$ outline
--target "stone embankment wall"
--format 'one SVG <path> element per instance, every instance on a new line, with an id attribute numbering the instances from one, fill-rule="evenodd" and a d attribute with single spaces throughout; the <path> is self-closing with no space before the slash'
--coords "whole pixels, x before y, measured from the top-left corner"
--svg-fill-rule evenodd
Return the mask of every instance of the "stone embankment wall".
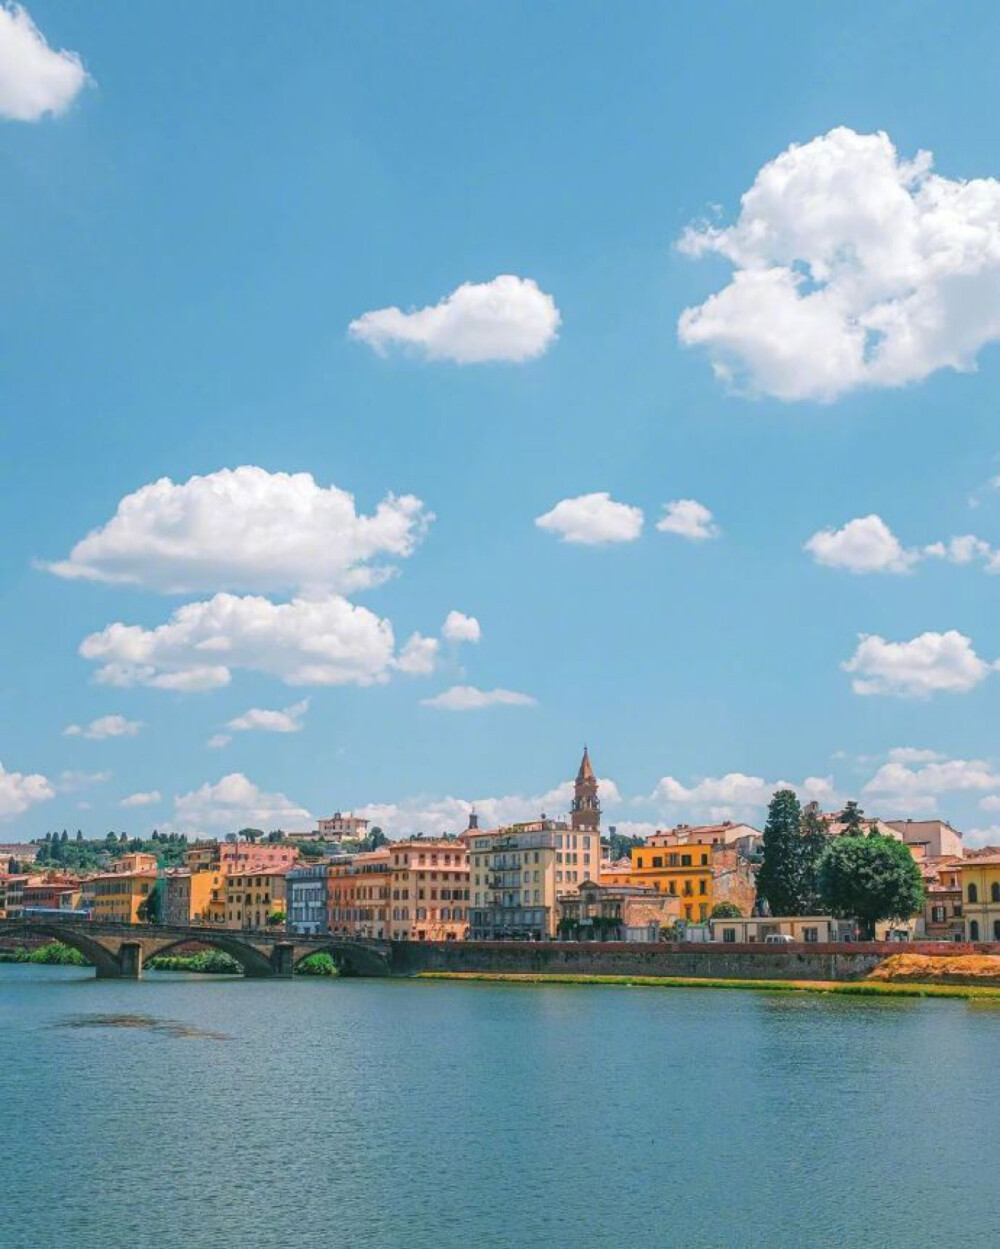
<path id="1" fill-rule="evenodd" d="M 392 972 L 401 976 L 427 971 L 596 975 L 671 976 L 726 979 L 849 980 L 865 976 L 885 958 L 902 952 L 943 956 L 973 953 L 1000 953 L 1000 944 L 855 943 L 774 945 L 705 943 L 701 944 L 562 943 L 482 942 L 416 943 L 397 942 L 393 943 Z"/>

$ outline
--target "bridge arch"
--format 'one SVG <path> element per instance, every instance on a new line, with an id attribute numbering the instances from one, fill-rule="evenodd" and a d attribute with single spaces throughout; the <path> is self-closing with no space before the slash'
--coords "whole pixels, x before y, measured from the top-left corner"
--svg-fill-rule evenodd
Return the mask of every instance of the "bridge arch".
<path id="1" fill-rule="evenodd" d="M 240 939 L 232 930 L 217 932 L 199 932 L 195 935 L 182 936 L 162 942 L 146 943 L 145 960 L 167 954 L 181 946 L 204 946 L 218 949 L 228 954 L 238 962 L 244 974 L 249 977 L 270 976 L 273 972 L 272 963 L 266 954 Z"/>
<path id="2" fill-rule="evenodd" d="M 340 941 L 333 939 L 305 947 L 295 946 L 293 965 L 296 969 L 306 959 L 316 954 L 325 953 L 331 956 L 340 974 L 346 976 L 385 976 L 389 974 L 388 964 L 385 958 L 375 950 L 349 941 Z"/>
<path id="3" fill-rule="evenodd" d="M 8 931 L 21 931 L 34 935 L 46 936 L 78 951 L 96 970 L 99 976 L 112 977 L 120 975 L 120 965 L 117 953 L 104 946 L 94 937 L 75 926 L 62 925 L 57 922 L 48 923 L 33 921 L 8 927 Z"/>

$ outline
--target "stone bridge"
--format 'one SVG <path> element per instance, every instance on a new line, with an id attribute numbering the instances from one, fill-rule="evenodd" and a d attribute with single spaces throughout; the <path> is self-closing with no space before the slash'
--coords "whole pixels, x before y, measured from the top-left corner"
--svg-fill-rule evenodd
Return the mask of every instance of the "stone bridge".
<path id="1" fill-rule="evenodd" d="M 390 942 L 255 931 L 230 930 L 214 927 L 178 927 L 159 925 L 133 925 L 44 917 L 0 920 L 0 936 L 45 937 L 57 940 L 80 952 L 96 969 L 97 978 L 139 978 L 146 960 L 192 943 L 221 950 L 235 958 L 247 977 L 290 977 L 302 959 L 320 952 L 329 953 L 341 974 L 357 976 L 389 976 L 392 958 Z"/>

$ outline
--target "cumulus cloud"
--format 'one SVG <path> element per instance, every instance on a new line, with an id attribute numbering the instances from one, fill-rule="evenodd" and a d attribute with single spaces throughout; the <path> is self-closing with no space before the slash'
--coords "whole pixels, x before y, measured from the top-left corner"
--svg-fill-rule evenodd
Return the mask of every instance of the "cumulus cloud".
<path id="1" fill-rule="evenodd" d="M 465 283 L 435 305 L 404 312 L 396 306 L 365 313 L 349 325 L 349 335 L 383 355 L 392 346 L 411 347 L 431 360 L 449 360 L 460 364 L 502 361 L 519 363 L 541 356 L 556 338 L 561 318 L 552 296 L 543 292 L 533 280 L 502 274 L 488 283 Z"/>
<path id="2" fill-rule="evenodd" d="M 988 542 L 972 534 L 953 537 L 946 542 L 938 542 L 925 547 L 923 553 L 926 557 L 942 559 L 955 564 L 962 565 L 978 562 L 982 564 L 986 572 L 992 574 L 1000 573 L 1000 552 Z"/>
<path id="3" fill-rule="evenodd" d="M 80 737 L 90 740 L 102 740 L 113 738 L 136 736 L 142 727 L 142 721 L 130 720 L 119 714 L 111 714 L 97 718 L 86 725 L 70 724 L 62 731 L 65 736 Z"/>
<path id="4" fill-rule="evenodd" d="M 287 829 L 313 821 L 309 811 L 293 802 L 284 793 L 263 791 L 243 774 L 236 772 L 223 776 L 216 784 L 206 783 L 197 789 L 174 797 L 174 823 L 186 831 L 203 830 L 207 832 L 236 831 L 244 827 L 257 827 L 269 831 L 280 827 Z"/>
<path id="5" fill-rule="evenodd" d="M 158 790 L 142 792 L 136 792 L 122 799 L 119 804 L 120 807 L 126 809 L 138 808 L 157 804 L 162 801 L 162 795 Z"/>
<path id="6" fill-rule="evenodd" d="M 390 560 L 410 557 L 434 517 L 414 495 L 387 495 L 371 515 L 357 513 L 353 495 L 334 486 L 321 487 L 309 473 L 272 473 L 256 466 L 241 466 L 175 483 L 166 476 L 122 498 L 113 517 L 76 544 L 66 560 L 43 566 L 60 577 L 137 585 L 168 594 L 223 590 L 267 591 L 296 590 L 352 592 L 379 584 L 396 571 Z"/>
<path id="7" fill-rule="evenodd" d="M 301 731 L 305 714 L 309 706 L 309 700 L 305 699 L 282 710 L 252 708 L 242 715 L 228 721 L 226 727 L 233 732 L 260 731 L 283 733 L 293 733 Z"/>
<path id="8" fill-rule="evenodd" d="M 55 790 L 47 778 L 40 774 L 22 774 L 18 772 L 8 772 L 0 763 L 0 820 L 22 814 L 35 804 L 54 798 Z"/>
<path id="9" fill-rule="evenodd" d="M 613 501 L 608 492 L 596 492 L 562 500 L 548 512 L 536 518 L 535 523 L 539 528 L 555 534 L 564 542 L 588 545 L 599 545 L 632 541 L 639 537 L 645 516 L 640 508 Z"/>
<path id="10" fill-rule="evenodd" d="M 102 683 L 123 687 L 140 685 L 182 691 L 213 689 L 229 684 L 234 670 L 256 671 L 278 678 L 290 685 L 368 685 L 386 682 L 394 670 L 416 675 L 431 671 L 438 643 L 415 634 L 396 656 L 392 623 L 339 596 L 275 603 L 263 597 L 219 593 L 209 600 L 186 604 L 175 611 L 168 622 L 152 629 L 117 622 L 83 639 L 79 654 L 100 664 L 96 678 Z"/>
<path id="11" fill-rule="evenodd" d="M 905 804 L 912 810 L 933 810 L 939 794 L 959 792 L 981 792 L 1000 788 L 1000 774 L 984 760 L 943 759 L 939 756 L 929 761 L 909 763 L 893 760 L 881 766 L 872 778 L 864 785 L 863 792 Z M 919 755 L 927 752 L 912 752 Z"/>
<path id="12" fill-rule="evenodd" d="M 763 812 L 776 790 L 786 788 L 794 789 L 803 801 L 829 802 L 836 792 L 830 777 L 807 777 L 800 785 L 781 780 L 768 782 L 765 778 L 734 772 L 718 777 L 707 777 L 690 786 L 685 785 L 672 776 L 666 776 L 660 779 L 651 797 L 653 802 L 670 807 L 680 806 L 715 820 L 742 818 Z"/>
<path id="13" fill-rule="evenodd" d="M 475 810 L 479 817 L 479 827 L 486 829 L 538 818 L 544 813 L 550 818 L 567 818 L 573 795 L 573 782 L 569 780 L 538 796 L 512 795 L 468 799 L 449 796 L 441 798 L 419 796 L 396 803 L 375 803 L 359 808 L 357 813 L 379 826 L 394 840 L 422 832 L 431 835 L 460 832 L 467 827 L 470 813 Z M 599 778 L 599 793 L 605 809 L 622 800 L 614 780 Z"/>
<path id="14" fill-rule="evenodd" d="M 58 793 L 75 793 L 95 785 L 105 783 L 112 779 L 112 771 L 87 772 L 78 770 L 65 770 L 59 774 L 57 786 Z"/>
<path id="15" fill-rule="evenodd" d="M 700 305 L 684 310 L 677 325 L 681 344 L 705 349 L 718 376 L 754 391 L 786 400 L 829 400 L 862 386 L 892 387 L 919 380 L 942 368 L 971 371 L 981 348 L 1000 337 L 1000 182 L 990 177 L 958 181 L 933 174 L 931 153 L 920 151 L 912 161 L 901 157 L 886 133 L 861 134 L 842 126 L 801 145 L 795 143 L 761 169 L 742 199 L 739 217 L 730 228 L 701 223 L 685 232 L 679 247 L 692 258 L 715 252 L 735 266 L 731 282 Z"/>
<path id="16" fill-rule="evenodd" d="M 838 530 L 828 528 L 815 533 L 804 545 L 818 564 L 844 569 L 855 574 L 883 572 L 907 573 L 920 558 L 919 552 L 905 550 L 884 521 L 876 513 L 850 521 Z"/>
<path id="17" fill-rule="evenodd" d="M 905 697 L 925 698 L 937 692 L 964 693 L 973 689 L 985 679 L 993 666 L 977 656 L 969 638 L 954 630 L 942 633 L 926 632 L 906 642 L 889 642 L 877 635 L 862 635 L 853 657 L 841 666 L 853 675 L 852 690 L 859 695 L 891 695 Z"/>
<path id="18" fill-rule="evenodd" d="M 935 762 L 945 758 L 940 752 L 928 749 L 908 747 L 898 747 L 890 749 L 887 753 L 887 757 L 890 762 L 905 764 Z"/>
<path id="19" fill-rule="evenodd" d="M 17 4 L 0 3 L 0 117 L 12 120 L 36 122 L 46 115 L 57 116 L 64 113 L 89 79 L 77 53 L 52 49 L 25 9 Z"/>
<path id="20" fill-rule="evenodd" d="M 704 505 L 692 499 L 682 499 L 669 502 L 664 505 L 664 515 L 657 523 L 656 527 L 658 531 L 677 535 L 693 541 L 700 541 L 718 537 L 721 531 L 714 521 L 712 512 Z"/>
<path id="21" fill-rule="evenodd" d="M 491 690 L 483 690 L 467 685 L 456 685 L 437 695 L 421 700 L 422 705 L 446 711 L 464 711 L 477 710 L 495 706 L 536 706 L 536 699 L 528 695 L 500 688 Z"/>
<path id="22" fill-rule="evenodd" d="M 442 628 L 442 636 L 448 641 L 458 643 L 478 643 L 481 638 L 481 630 L 479 622 L 475 617 L 468 616 L 458 611 L 452 610 L 448 615 Z"/>
<path id="23" fill-rule="evenodd" d="M 230 744 L 232 740 L 231 735 L 221 733 L 213 735 L 209 738 L 206 744 L 210 749 L 220 749 Z"/>

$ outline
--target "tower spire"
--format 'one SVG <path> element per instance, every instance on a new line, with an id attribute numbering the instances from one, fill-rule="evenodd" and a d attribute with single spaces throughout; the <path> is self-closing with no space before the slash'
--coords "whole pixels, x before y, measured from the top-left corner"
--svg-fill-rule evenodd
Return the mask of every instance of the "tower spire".
<path id="1" fill-rule="evenodd" d="M 586 744 L 574 786 L 574 797 L 571 808 L 571 827 L 577 832 L 598 832 L 600 825 L 600 801 L 598 797 L 598 783 L 591 762 Z"/>

